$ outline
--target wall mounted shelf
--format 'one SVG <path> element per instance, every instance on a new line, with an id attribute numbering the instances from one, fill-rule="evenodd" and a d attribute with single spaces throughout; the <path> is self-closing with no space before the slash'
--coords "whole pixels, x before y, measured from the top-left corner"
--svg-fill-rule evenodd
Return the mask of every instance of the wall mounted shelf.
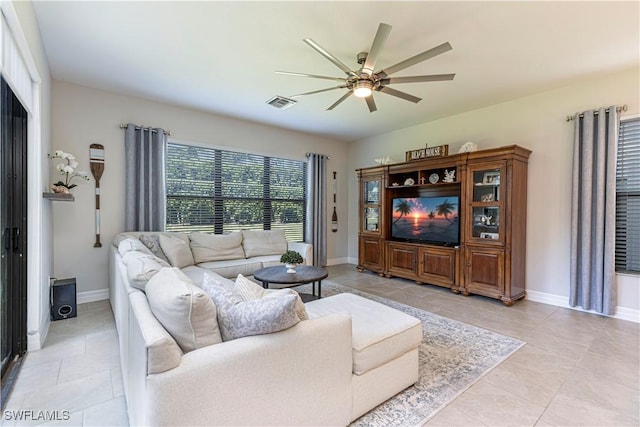
<path id="1" fill-rule="evenodd" d="M 48 192 L 43 192 L 43 198 L 53 201 L 71 201 L 71 202 L 75 200 L 73 195 L 71 194 L 56 193 Z"/>

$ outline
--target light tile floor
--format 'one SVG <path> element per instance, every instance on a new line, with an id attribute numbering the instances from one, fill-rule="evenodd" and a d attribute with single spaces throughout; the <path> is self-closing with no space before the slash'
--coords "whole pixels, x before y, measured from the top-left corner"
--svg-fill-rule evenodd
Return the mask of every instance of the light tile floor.
<path id="1" fill-rule="evenodd" d="M 428 422 L 426 426 L 640 426 L 640 324 L 523 300 L 508 308 L 498 301 L 478 296 L 465 297 L 435 286 L 419 285 L 407 280 L 381 278 L 369 272 L 358 273 L 352 265 L 330 266 L 329 280 L 467 323 L 527 341 L 525 346 L 463 393 Z M 119 366 L 117 338 L 109 303 L 103 301 L 79 305 L 77 318 L 53 322 L 43 349 L 28 355 L 6 409 L 69 410 L 71 419 L 63 422 L 49 422 L 40 425 L 117 426 L 128 424 Z M 39 424 L 10 421 L 3 416 L 2 426 Z"/>

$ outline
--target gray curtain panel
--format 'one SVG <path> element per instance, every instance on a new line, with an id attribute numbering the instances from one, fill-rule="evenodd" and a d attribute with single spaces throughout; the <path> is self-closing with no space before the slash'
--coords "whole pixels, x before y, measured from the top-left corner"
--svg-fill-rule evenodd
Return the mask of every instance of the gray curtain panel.
<path id="1" fill-rule="evenodd" d="M 162 129 L 158 128 L 154 129 L 128 124 L 125 133 L 126 190 L 125 211 L 125 231 L 161 231 L 165 230 L 166 206 L 165 161 L 167 141 L 167 133 Z"/>
<path id="2" fill-rule="evenodd" d="M 326 266 L 327 262 L 327 220 L 326 183 L 327 179 L 326 172 L 326 168 L 327 156 L 319 154 L 309 153 L 307 164 L 307 194 L 305 236 L 305 240 L 313 245 L 313 266 Z"/>
<path id="3" fill-rule="evenodd" d="M 614 314 L 616 303 L 615 260 L 615 221 L 617 148 L 619 119 L 616 107 L 612 106 L 607 109 L 603 108 L 598 111 L 589 111 L 575 116 L 572 181 L 570 303 L 572 307 L 578 306 L 605 314 Z"/>

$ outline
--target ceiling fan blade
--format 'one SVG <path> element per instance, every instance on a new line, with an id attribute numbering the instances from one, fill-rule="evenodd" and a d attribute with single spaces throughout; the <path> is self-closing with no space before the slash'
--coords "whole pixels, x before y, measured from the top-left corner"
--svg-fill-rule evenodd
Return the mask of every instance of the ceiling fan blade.
<path id="1" fill-rule="evenodd" d="M 344 85 L 339 85 L 341 86 L 336 86 L 334 87 L 317 90 L 303 93 L 290 96 L 290 98 L 300 97 L 301 96 L 319 93 L 333 90 L 338 89 L 345 88 L 348 86 Z"/>
<path id="2" fill-rule="evenodd" d="M 380 23 L 378 29 L 368 53 L 366 60 L 363 66 L 362 71 L 370 76 L 372 75 L 379 55 L 386 42 L 386 41 L 390 34 L 391 30 L 391 25 Z"/>
<path id="3" fill-rule="evenodd" d="M 415 56 L 396 64 L 377 73 L 378 77 L 383 78 L 394 73 L 419 63 L 436 56 L 446 52 L 452 49 L 451 45 L 447 42 L 438 46 L 423 52 Z"/>
<path id="4" fill-rule="evenodd" d="M 404 83 L 430 82 L 439 81 L 444 81 L 453 80 L 456 74 L 441 74 L 439 75 L 428 75 L 418 76 L 396 77 L 391 77 L 383 79 L 380 81 L 382 85 Z"/>
<path id="5" fill-rule="evenodd" d="M 336 107 L 350 96 L 351 96 L 353 92 L 350 90 L 344 95 L 328 108 L 327 107 L 327 111 L 333 110 Z"/>
<path id="6" fill-rule="evenodd" d="M 378 110 L 377 109 L 373 96 L 374 95 L 371 95 L 365 98 L 365 99 L 370 112 L 374 112 Z"/>
<path id="7" fill-rule="evenodd" d="M 390 95 L 395 96 L 400 98 L 414 103 L 418 103 L 422 99 L 403 92 L 384 86 L 380 86 L 377 90 L 387 94 Z"/>
<path id="8" fill-rule="evenodd" d="M 337 81 L 344 82 L 347 80 L 343 78 L 324 76 L 309 74 L 293 72 L 281 71 L 275 71 L 275 73 L 279 74 L 295 76 L 306 77 L 321 79 Z"/>
<path id="9" fill-rule="evenodd" d="M 351 76 L 357 77 L 355 72 L 351 70 L 342 62 L 337 58 L 323 48 L 311 39 L 306 37 L 303 41 L 339 68 L 348 75 Z"/>

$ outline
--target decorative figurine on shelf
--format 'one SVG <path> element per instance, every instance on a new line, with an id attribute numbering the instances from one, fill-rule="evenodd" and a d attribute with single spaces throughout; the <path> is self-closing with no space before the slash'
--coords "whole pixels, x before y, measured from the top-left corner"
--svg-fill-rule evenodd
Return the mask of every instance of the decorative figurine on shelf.
<path id="1" fill-rule="evenodd" d="M 407 178 L 404 183 L 404 185 L 409 186 L 414 185 L 415 183 L 415 181 L 411 178 Z"/>
<path id="2" fill-rule="evenodd" d="M 395 162 L 388 156 L 384 156 L 386 157 L 376 158 L 374 159 L 375 163 L 379 165 L 385 165 Z"/>
<path id="3" fill-rule="evenodd" d="M 470 142 L 468 142 L 464 144 L 463 145 L 459 150 L 458 153 L 474 152 L 478 150 L 478 146 L 476 143 Z"/>
<path id="4" fill-rule="evenodd" d="M 445 170 L 444 175 L 443 182 L 450 183 L 451 183 L 455 181 L 455 175 L 456 171 L 455 169 L 450 171 L 449 170 Z"/>
<path id="5" fill-rule="evenodd" d="M 492 216 L 490 216 L 482 215 L 481 220 L 482 223 L 486 225 L 491 225 Z"/>

